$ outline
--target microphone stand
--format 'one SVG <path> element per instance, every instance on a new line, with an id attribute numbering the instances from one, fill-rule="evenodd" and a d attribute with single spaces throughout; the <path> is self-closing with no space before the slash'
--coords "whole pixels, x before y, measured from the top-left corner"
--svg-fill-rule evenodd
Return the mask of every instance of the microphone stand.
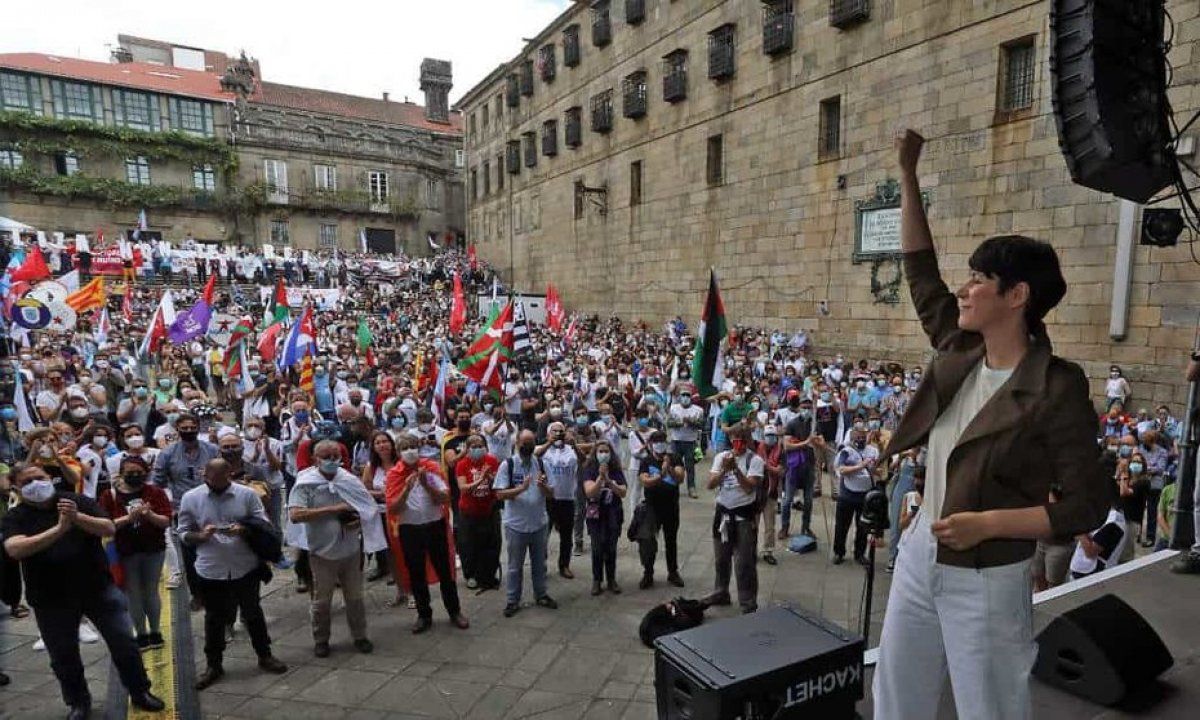
<path id="1" fill-rule="evenodd" d="M 1184 416 L 1182 420 L 1182 429 L 1179 446 L 1179 460 L 1176 472 L 1176 495 L 1174 505 L 1170 510 L 1174 515 L 1173 531 L 1169 547 L 1185 552 L 1189 550 L 1194 541 L 1196 529 L 1193 525 L 1194 493 L 1196 478 L 1197 425 L 1195 418 L 1200 402 L 1200 382 L 1192 380 L 1189 384 L 1188 399 Z M 1196 335 L 1193 345 L 1193 355 L 1200 353 L 1200 318 L 1198 318 Z"/>

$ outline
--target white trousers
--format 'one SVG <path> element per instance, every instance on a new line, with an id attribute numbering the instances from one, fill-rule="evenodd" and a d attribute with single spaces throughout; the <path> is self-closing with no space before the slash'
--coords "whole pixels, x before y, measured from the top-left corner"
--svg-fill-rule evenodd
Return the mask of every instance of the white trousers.
<path id="1" fill-rule="evenodd" d="M 879 660 L 873 680 L 874 718 L 878 720 L 928 720 L 936 717 L 948 673 L 959 719 L 965 720 L 1023 720 L 1032 717 L 1029 682 L 1037 651 L 1032 635 L 1032 587 L 1028 561 L 997 567 L 978 569 L 939 565 L 936 560 L 937 543 L 922 513 L 920 524 L 904 534 L 896 563 L 881 636 Z"/>

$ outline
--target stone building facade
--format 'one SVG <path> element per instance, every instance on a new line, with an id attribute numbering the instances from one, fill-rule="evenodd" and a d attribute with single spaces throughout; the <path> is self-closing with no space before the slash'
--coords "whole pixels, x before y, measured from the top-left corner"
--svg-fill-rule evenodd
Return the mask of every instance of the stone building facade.
<path id="1" fill-rule="evenodd" d="M 814 331 L 822 351 L 916 363 L 930 352 L 910 304 L 895 256 L 894 133 L 901 127 L 914 127 L 929 139 L 921 171 L 934 234 L 950 286 L 965 281 L 969 254 L 988 235 L 1017 232 L 1048 240 L 1057 248 L 1071 289 L 1047 322 L 1058 353 L 1083 364 L 1100 395 L 1111 362 L 1122 366 L 1133 384 L 1137 406 L 1184 401 L 1183 370 L 1197 318 L 1200 270 L 1184 240 L 1170 249 L 1136 245 L 1140 207 L 1072 184 L 1057 142 L 1049 76 L 1049 1 L 877 0 L 734 1 L 606 0 L 576 3 L 457 102 L 466 119 L 468 229 L 480 255 L 510 274 L 517 288 L 537 290 L 554 281 L 569 308 L 658 322 L 678 314 L 695 323 L 710 266 L 716 268 L 732 322 Z M 1181 0 L 1167 3 L 1175 19 L 1173 104 L 1183 118 L 1200 105 L 1196 63 L 1188 61 L 1200 29 L 1199 7 Z M 1131 270 L 1127 303 L 1113 290 L 1121 261 Z"/>
<path id="2" fill-rule="evenodd" d="M 429 254 L 430 244 L 461 243 L 465 227 L 460 116 L 447 110 L 452 80 L 450 62 L 426 59 L 420 72 L 427 105 L 361 97 L 264 81 L 257 61 L 121 34 L 112 64 L 34 54 L 0 55 L 0 74 L 5 83 L 0 135 L 0 214 L 51 231 L 115 234 L 129 229 L 145 207 L 152 236 L 238 244 L 357 250 L 363 234 L 371 251 Z M 127 161 L 142 151 L 143 174 L 125 176 Z M 89 136 L 85 154 L 69 149 L 72 134 Z M 213 155 L 212 160 L 186 146 L 194 136 Z M 87 113 L 78 97 L 69 108 L 63 85 L 77 96 L 87 95 Z M 64 168 L 60 155 L 83 155 Z M 193 116 L 201 118 L 200 126 L 183 126 Z M 121 181 L 129 179 L 144 187 L 129 189 Z M 63 121 L 83 120 L 84 126 L 64 126 Z"/>

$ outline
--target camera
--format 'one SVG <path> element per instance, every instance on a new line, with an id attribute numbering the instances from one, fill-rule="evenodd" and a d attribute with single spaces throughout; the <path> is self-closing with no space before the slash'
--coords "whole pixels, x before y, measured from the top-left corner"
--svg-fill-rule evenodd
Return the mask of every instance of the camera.
<path id="1" fill-rule="evenodd" d="M 867 492 L 864 498 L 859 523 L 868 532 L 875 535 L 881 535 L 890 528 L 889 507 L 889 501 L 886 493 L 883 489 L 876 487 Z"/>

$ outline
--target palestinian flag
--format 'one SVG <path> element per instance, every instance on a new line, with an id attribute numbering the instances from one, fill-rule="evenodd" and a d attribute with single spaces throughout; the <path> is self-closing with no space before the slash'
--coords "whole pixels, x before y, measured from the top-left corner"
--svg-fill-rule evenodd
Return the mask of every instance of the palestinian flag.
<path id="1" fill-rule="evenodd" d="M 231 381 L 240 377 L 242 373 L 242 359 L 241 346 L 248 341 L 254 332 L 252 318 L 248 316 L 240 319 L 232 330 L 228 345 L 225 351 L 223 360 L 226 380 Z"/>
<path id="2" fill-rule="evenodd" d="M 706 398 L 718 393 L 723 382 L 724 356 L 724 344 L 727 340 L 728 330 L 723 303 L 719 291 L 715 271 L 710 270 L 710 282 L 701 320 L 698 328 L 692 370 L 692 379 L 700 396 Z"/>
<path id="3" fill-rule="evenodd" d="M 366 319 L 360 317 L 356 331 L 356 339 L 359 354 L 363 354 L 370 348 L 373 338 Z"/>
<path id="4" fill-rule="evenodd" d="M 288 305 L 288 300 L 287 291 L 282 277 L 278 278 L 263 320 L 263 328 L 275 323 L 286 323 L 290 318 L 290 309 Z"/>
<path id="5" fill-rule="evenodd" d="M 476 336 L 457 366 L 462 374 L 480 384 L 480 386 L 498 391 L 503 387 L 504 366 L 513 359 L 513 305 L 510 301 L 502 310 L 493 310 L 481 332 Z"/>

